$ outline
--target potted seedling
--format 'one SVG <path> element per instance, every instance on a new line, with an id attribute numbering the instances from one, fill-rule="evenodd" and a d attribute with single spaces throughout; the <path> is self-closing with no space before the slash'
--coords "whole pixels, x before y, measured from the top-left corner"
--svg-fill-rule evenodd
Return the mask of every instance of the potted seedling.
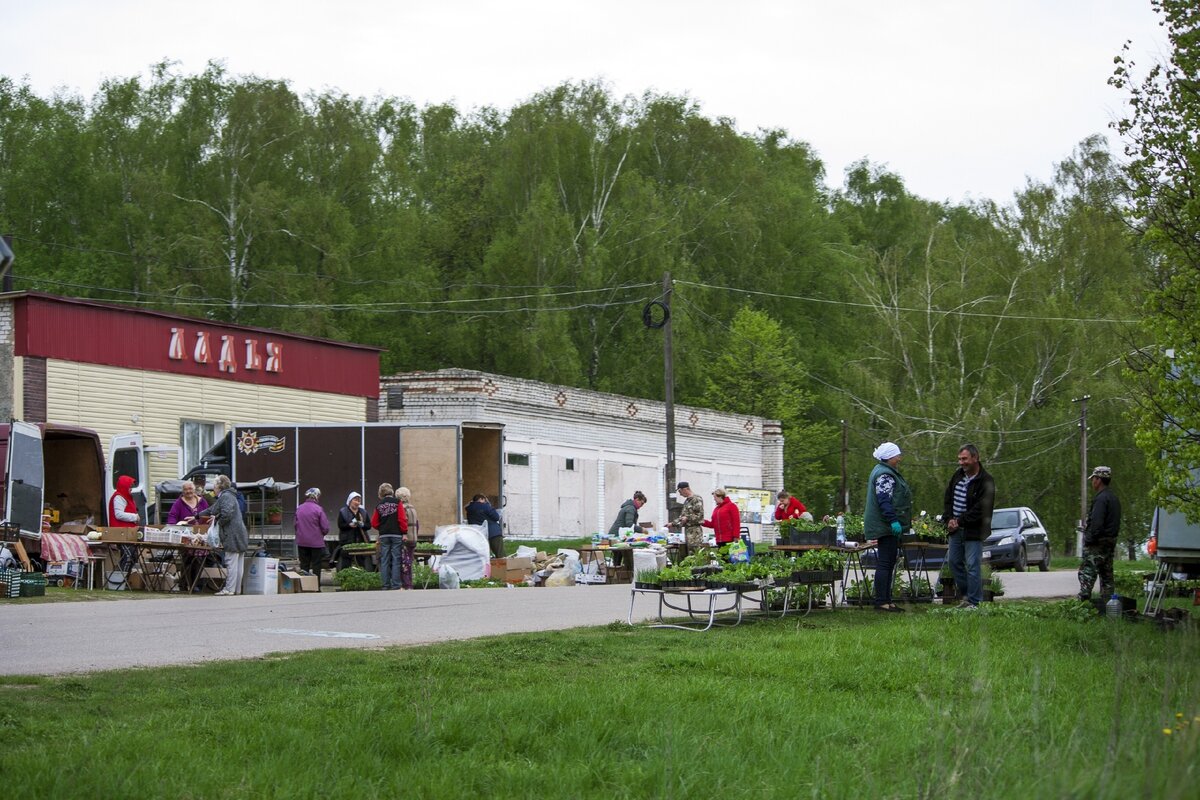
<path id="1" fill-rule="evenodd" d="M 265 512 L 266 518 L 266 524 L 271 525 L 277 525 L 281 524 L 283 510 L 281 506 L 277 505 L 272 505 L 267 508 Z"/>

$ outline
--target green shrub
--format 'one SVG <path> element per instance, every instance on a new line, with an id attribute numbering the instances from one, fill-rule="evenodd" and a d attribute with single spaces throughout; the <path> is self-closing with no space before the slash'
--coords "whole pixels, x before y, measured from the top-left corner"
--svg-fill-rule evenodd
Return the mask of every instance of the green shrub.
<path id="1" fill-rule="evenodd" d="M 362 591 L 382 588 L 381 574 L 377 572 L 369 572 L 357 567 L 351 567 L 347 569 L 339 570 L 335 573 L 335 579 L 342 591 Z"/>

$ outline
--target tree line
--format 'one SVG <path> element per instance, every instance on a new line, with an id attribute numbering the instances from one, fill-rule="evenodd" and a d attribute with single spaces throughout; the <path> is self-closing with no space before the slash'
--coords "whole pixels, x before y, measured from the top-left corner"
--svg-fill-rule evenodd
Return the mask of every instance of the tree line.
<path id="1" fill-rule="evenodd" d="M 140 77 L 106 81 L 91 98 L 63 92 L 41 97 L 22 82 L 0 76 L 0 227 L 14 236 L 16 288 L 90 297 L 385 347 L 384 373 L 457 366 L 651 398 L 663 397 L 662 333 L 642 323 L 644 304 L 662 298 L 662 276 L 671 273 L 677 402 L 778 418 L 785 424 L 785 483 L 816 512 L 839 507 L 842 420 L 848 429 L 850 506 L 860 509 L 873 446 L 886 439 L 901 443 L 919 507 L 936 514 L 960 444 L 974 441 L 997 479 L 999 504 L 1033 506 L 1049 524 L 1059 552 L 1067 547 L 1080 509 L 1078 398 L 1089 394 L 1089 461 L 1111 465 L 1126 508 L 1125 530 L 1143 539 L 1150 512 L 1150 479 L 1127 416 L 1135 402 L 1122 375 L 1125 355 L 1148 343 L 1138 319 L 1155 260 L 1125 218 L 1133 192 L 1100 134 L 1076 144 L 1046 183 L 1030 181 L 1008 201 L 937 202 L 915 196 L 883 165 L 859 161 L 830 189 L 820 158 L 807 143 L 782 130 L 738 131 L 732 120 L 706 117 L 697 101 L 662 93 L 617 98 L 600 82 L 563 83 L 508 109 L 416 105 L 396 97 L 361 98 L 330 91 L 300 95 L 285 82 L 227 73 L 218 63 L 189 75 L 164 62 Z"/>

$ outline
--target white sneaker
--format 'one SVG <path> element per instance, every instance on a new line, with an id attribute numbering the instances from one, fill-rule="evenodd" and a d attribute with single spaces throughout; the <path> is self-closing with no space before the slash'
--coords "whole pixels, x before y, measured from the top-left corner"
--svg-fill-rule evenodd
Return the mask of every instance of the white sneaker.
<path id="1" fill-rule="evenodd" d="M 232 596 L 234 593 L 231 591 L 222 589 L 213 596 Z"/>

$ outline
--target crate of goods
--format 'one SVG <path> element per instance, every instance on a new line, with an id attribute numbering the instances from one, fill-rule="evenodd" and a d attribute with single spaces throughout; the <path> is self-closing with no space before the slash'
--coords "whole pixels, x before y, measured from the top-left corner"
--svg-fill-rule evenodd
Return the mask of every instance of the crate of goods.
<path id="1" fill-rule="evenodd" d="M 163 529 L 145 528 L 143 536 L 144 541 L 148 543 L 178 543 L 179 540 L 172 541 L 173 532 L 169 530 Z"/>
<path id="2" fill-rule="evenodd" d="M 20 597 L 21 593 L 21 571 L 16 569 L 4 569 L 0 571 L 0 598 L 13 598 Z"/>
<path id="3" fill-rule="evenodd" d="M 21 573 L 20 597 L 40 597 L 45 595 L 46 585 L 46 577 L 43 573 L 33 572 Z"/>

